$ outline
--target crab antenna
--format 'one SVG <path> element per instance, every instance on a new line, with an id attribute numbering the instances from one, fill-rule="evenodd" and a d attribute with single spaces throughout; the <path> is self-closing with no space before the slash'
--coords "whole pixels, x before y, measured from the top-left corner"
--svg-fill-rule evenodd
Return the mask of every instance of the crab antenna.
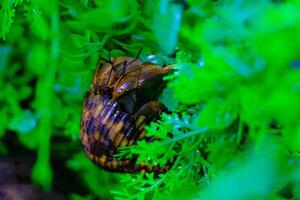
<path id="1" fill-rule="evenodd" d="M 136 59 L 134 59 L 130 62 L 128 64 L 126 59 L 123 64 L 124 67 L 118 71 L 118 73 L 122 71 L 122 75 L 123 74 L 128 66 L 137 60 L 138 60 L 139 57 L 143 49 L 141 48 L 135 58 Z"/>
<path id="2" fill-rule="evenodd" d="M 140 65 L 138 78 L 137 84 L 137 88 L 138 88 L 141 74 L 142 68 Z"/>
<path id="3" fill-rule="evenodd" d="M 111 56 L 111 52 L 110 48 L 108 49 L 109 55 L 109 59 L 107 59 L 101 56 L 99 56 L 101 60 L 105 61 L 107 63 L 113 64 L 112 61 Z"/>
<path id="4" fill-rule="evenodd" d="M 100 56 L 100 59 L 108 63 L 112 64 L 112 61 L 106 59 Z"/>
<path id="5" fill-rule="evenodd" d="M 120 71 L 119 69 L 119 73 L 122 69 L 122 76 L 124 74 L 127 66 L 127 60 L 125 60 L 123 64 L 123 69 L 122 67 Z"/>
<path id="6" fill-rule="evenodd" d="M 141 48 L 138 53 L 135 59 L 137 60 L 139 57 L 143 49 Z"/>
<path id="7" fill-rule="evenodd" d="M 109 61 L 112 62 L 111 55 L 111 50 L 112 49 L 108 48 L 109 56 Z"/>

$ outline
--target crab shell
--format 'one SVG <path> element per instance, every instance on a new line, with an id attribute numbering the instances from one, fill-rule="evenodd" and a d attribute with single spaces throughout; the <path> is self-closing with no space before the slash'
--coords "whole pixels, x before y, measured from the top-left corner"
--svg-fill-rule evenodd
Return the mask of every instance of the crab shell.
<path id="1" fill-rule="evenodd" d="M 91 160 L 106 170 L 124 172 L 165 172 L 170 166 L 148 166 L 143 163 L 138 165 L 136 163 L 137 157 L 130 159 L 124 159 L 118 160 L 115 155 L 120 147 L 134 144 L 137 140 L 145 138 L 145 131 L 144 126 L 159 118 L 160 114 L 167 109 L 163 105 L 155 101 L 158 92 L 154 92 L 153 87 L 160 91 L 158 88 L 163 85 L 162 77 L 169 73 L 171 69 L 169 66 L 163 67 L 149 63 L 144 63 L 129 57 L 118 57 L 111 62 L 114 64 L 106 63 L 100 60 L 98 65 L 89 91 L 84 101 L 81 124 L 81 141 L 87 154 Z"/>

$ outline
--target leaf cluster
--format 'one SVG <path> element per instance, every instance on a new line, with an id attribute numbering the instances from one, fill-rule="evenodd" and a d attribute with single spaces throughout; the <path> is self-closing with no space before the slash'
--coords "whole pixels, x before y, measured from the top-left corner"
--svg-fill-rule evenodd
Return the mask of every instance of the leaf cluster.
<path id="1" fill-rule="evenodd" d="M 56 160 L 62 160 L 70 170 L 77 174 L 90 192 L 86 195 L 70 194 L 72 200 L 101 198 L 132 199 L 276 199 L 300 198 L 299 188 L 300 108 L 300 81 L 299 61 L 300 35 L 299 14 L 300 4 L 298 0 L 275 1 L 269 0 L 218 0 L 190 0 L 180 1 L 160 0 L 130 1 L 116 0 L 107 1 L 99 0 L 64 1 L 54 0 L 1 0 L 0 5 L 0 134 L 0 154 L 8 154 L 13 150 L 5 140 L 14 134 L 15 143 L 31 150 L 37 155 L 32 174 L 33 181 L 48 190 L 53 184 L 53 166 Z M 143 48 L 140 59 L 162 65 L 175 63 L 174 73 L 166 77 L 167 86 L 159 99 L 171 111 L 146 127 L 148 137 L 156 138 L 152 142 L 140 141 L 130 147 L 124 147 L 118 156 L 129 158 L 138 154 L 138 163 L 162 166 L 168 165 L 172 168 L 165 174 L 112 174 L 97 168 L 83 155 L 79 139 L 82 100 L 89 86 L 99 56 L 108 58 L 110 48 L 112 57 L 125 55 L 134 57 Z"/>

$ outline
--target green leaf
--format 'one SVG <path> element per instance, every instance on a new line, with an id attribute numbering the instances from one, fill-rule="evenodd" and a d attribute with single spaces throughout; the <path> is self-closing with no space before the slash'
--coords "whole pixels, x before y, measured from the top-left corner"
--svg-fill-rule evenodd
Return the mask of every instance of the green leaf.
<path id="1" fill-rule="evenodd" d="M 177 47 L 177 41 L 178 33 L 180 28 L 182 13 L 182 8 L 178 5 L 174 4 L 168 5 L 168 0 L 163 0 L 165 1 L 161 1 L 155 14 L 153 17 L 153 30 L 156 36 L 157 41 L 163 53 L 168 54 L 170 54 L 174 52 L 176 47 Z"/>
<path id="2" fill-rule="evenodd" d="M 30 132 L 37 127 L 37 117 L 29 110 L 24 110 L 20 115 L 13 117 L 9 124 L 10 131 L 11 130 L 12 130 L 22 134 L 25 134 Z"/>
<path id="3" fill-rule="evenodd" d="M 5 38 L 5 37 L 9 31 L 13 22 L 14 17 L 15 15 L 15 11 L 12 4 L 11 4 L 9 0 L 3 0 L 0 4 L 0 17 L 1 21 L 0 28 L 0 38 L 6 39 Z"/>

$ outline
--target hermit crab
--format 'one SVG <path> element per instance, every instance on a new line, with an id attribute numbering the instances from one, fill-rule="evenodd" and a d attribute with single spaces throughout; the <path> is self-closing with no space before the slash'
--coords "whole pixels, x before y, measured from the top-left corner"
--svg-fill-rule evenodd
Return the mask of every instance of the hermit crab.
<path id="1" fill-rule="evenodd" d="M 81 132 L 80 137 L 86 153 L 91 160 L 106 170 L 122 172 L 162 172 L 167 170 L 168 166 L 148 166 L 145 164 L 136 164 L 136 158 L 130 159 L 117 159 L 116 154 L 120 147 L 134 144 L 138 140 L 142 139 L 151 140 L 151 138 L 145 137 L 145 131 L 144 126 L 148 124 L 152 121 L 158 119 L 161 113 L 166 110 L 165 106 L 155 101 L 163 86 L 164 88 L 163 76 L 171 72 L 171 66 L 162 67 L 148 62 L 142 62 L 136 58 L 123 56 L 112 59 L 100 59 L 98 64 L 89 90 L 83 103 L 83 107 L 81 123 Z"/>

